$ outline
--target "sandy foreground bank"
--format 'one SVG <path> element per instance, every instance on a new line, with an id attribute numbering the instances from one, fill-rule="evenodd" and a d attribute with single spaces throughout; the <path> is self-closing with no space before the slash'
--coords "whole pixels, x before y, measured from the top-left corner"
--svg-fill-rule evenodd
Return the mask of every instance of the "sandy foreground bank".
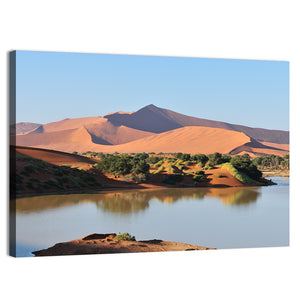
<path id="1" fill-rule="evenodd" d="M 67 242 L 59 243 L 50 248 L 33 252 L 34 256 L 46 256 L 69 255 L 94 254 L 124 253 L 151 252 L 174 251 L 201 250 L 212 250 L 215 248 L 210 248 L 199 246 L 175 242 L 171 242 L 154 239 L 155 240 L 139 241 L 130 241 L 116 240 L 116 233 L 108 234 L 97 234 L 95 233 L 78 239 Z"/>

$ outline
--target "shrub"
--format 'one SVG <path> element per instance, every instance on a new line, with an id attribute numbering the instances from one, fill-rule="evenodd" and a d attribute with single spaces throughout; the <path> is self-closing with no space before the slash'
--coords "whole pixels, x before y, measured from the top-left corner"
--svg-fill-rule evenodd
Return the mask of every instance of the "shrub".
<path id="1" fill-rule="evenodd" d="M 31 159 L 31 157 L 25 156 L 18 156 L 17 155 L 16 160 L 25 161 L 30 161 Z"/>
<path id="2" fill-rule="evenodd" d="M 211 165 L 216 165 L 222 163 L 222 154 L 221 154 L 217 152 L 216 152 L 212 154 L 208 154 L 209 161 Z"/>
<path id="3" fill-rule="evenodd" d="M 199 182 L 204 182 L 206 179 L 204 175 L 195 175 L 194 177 L 193 175 L 193 180 Z"/>
<path id="4" fill-rule="evenodd" d="M 208 162 L 208 157 L 204 154 L 196 154 L 192 156 L 191 159 L 192 160 L 198 162 L 196 163 L 201 163 L 201 166 L 206 164 L 207 160 Z"/>
<path id="5" fill-rule="evenodd" d="M 131 169 L 131 173 L 136 174 L 148 174 L 149 172 L 150 167 L 149 164 L 147 164 L 145 160 L 137 160 L 139 161 L 135 161 L 135 162 Z"/>
<path id="6" fill-rule="evenodd" d="M 152 165 L 154 165 L 160 161 L 160 158 L 157 156 L 151 156 L 147 158 L 146 161 L 148 163 Z"/>
<path id="7" fill-rule="evenodd" d="M 136 241 L 135 236 L 132 236 L 128 233 L 120 233 L 119 231 L 119 234 L 115 236 L 115 239 L 119 240 L 128 241 Z"/>
<path id="8" fill-rule="evenodd" d="M 94 176 L 90 174 L 86 174 L 86 175 L 82 177 L 82 180 L 85 182 L 96 182 L 96 180 Z"/>
<path id="9" fill-rule="evenodd" d="M 165 167 L 164 169 L 164 166 L 160 166 L 157 170 L 152 173 L 154 174 L 158 174 L 164 171 Z"/>
<path id="10" fill-rule="evenodd" d="M 114 155 L 103 158 L 101 162 L 94 165 L 97 168 L 99 168 L 106 172 L 112 173 L 116 176 L 129 174 L 132 173 L 138 174 L 141 173 L 148 174 L 150 167 L 148 163 L 147 165 L 146 159 L 148 158 L 148 154 L 144 153 L 138 153 L 133 156 L 127 155 Z"/>
<path id="11" fill-rule="evenodd" d="M 209 162 L 208 161 L 205 165 L 205 168 L 209 170 L 209 169 L 213 169 L 213 164 Z"/>
<path id="12" fill-rule="evenodd" d="M 238 170 L 230 163 L 225 163 L 221 165 L 221 168 L 228 170 L 234 177 L 243 183 L 248 184 L 259 184 L 258 182 L 251 178 L 246 174 Z"/>
<path id="13" fill-rule="evenodd" d="M 163 183 L 174 185 L 175 184 L 178 182 L 180 182 L 184 179 L 184 175 L 178 174 L 169 174 L 171 175 L 167 175 L 163 180 Z"/>
<path id="14" fill-rule="evenodd" d="M 64 171 L 63 170 L 59 168 L 55 168 L 53 172 L 54 175 L 57 176 L 63 176 L 64 175 Z"/>
<path id="15" fill-rule="evenodd" d="M 24 172 L 28 174 L 34 173 L 40 168 L 36 165 L 32 164 L 29 164 L 24 167 Z"/>
<path id="16" fill-rule="evenodd" d="M 58 179 L 59 184 L 64 184 L 68 182 L 69 182 L 69 180 L 68 176 L 64 176 L 66 175 L 62 176 Z"/>
<path id="17" fill-rule="evenodd" d="M 34 186 L 32 182 L 30 181 L 29 180 L 26 184 L 26 187 L 30 189 L 34 189 Z"/>
<path id="18" fill-rule="evenodd" d="M 13 181 L 15 180 L 17 184 L 21 184 L 23 181 L 24 177 L 18 174 L 15 174 L 15 178 L 10 179 Z"/>
<path id="19" fill-rule="evenodd" d="M 134 175 L 133 176 L 133 180 L 137 183 L 145 182 L 147 178 L 147 175 L 142 173 Z"/>
<path id="20" fill-rule="evenodd" d="M 50 186 L 57 186 L 58 184 L 58 182 L 54 179 L 50 179 L 46 181 L 45 180 L 44 184 Z"/>
<path id="21" fill-rule="evenodd" d="M 249 155 L 245 155 L 239 156 L 241 155 L 237 155 L 233 157 L 232 157 L 230 161 L 231 165 L 239 171 L 243 172 L 244 173 L 254 180 L 259 180 L 262 176 L 262 172 L 257 169 L 253 162 L 251 162 Z"/>
<path id="22" fill-rule="evenodd" d="M 156 168 L 160 167 L 163 163 L 164 161 L 163 160 L 159 160 L 158 162 L 154 164 L 155 169 Z"/>
<path id="23" fill-rule="evenodd" d="M 196 175 L 205 175 L 205 172 L 201 170 L 198 170 L 194 172 Z"/>
<path id="24" fill-rule="evenodd" d="M 167 172 L 174 173 L 178 173 L 179 171 L 179 169 L 174 165 L 170 164 L 166 166 L 166 168 Z"/>
<path id="25" fill-rule="evenodd" d="M 191 158 L 190 154 L 184 153 L 175 153 L 174 157 L 177 159 L 179 159 L 183 161 L 189 161 Z"/>

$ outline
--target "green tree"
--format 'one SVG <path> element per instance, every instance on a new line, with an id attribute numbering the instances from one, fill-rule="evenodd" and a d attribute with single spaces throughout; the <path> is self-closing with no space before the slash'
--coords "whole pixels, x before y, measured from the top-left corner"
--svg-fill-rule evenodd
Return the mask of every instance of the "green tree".
<path id="1" fill-rule="evenodd" d="M 212 165 L 216 165 L 222 163 L 222 154 L 218 152 L 216 152 L 212 154 L 208 154 L 209 161 Z"/>
<path id="2" fill-rule="evenodd" d="M 233 157 L 232 157 L 230 161 L 231 164 L 239 171 L 244 173 L 254 180 L 259 180 L 262 176 L 262 172 L 257 169 L 253 162 L 252 163 L 249 156 L 245 156 L 237 155 Z"/>

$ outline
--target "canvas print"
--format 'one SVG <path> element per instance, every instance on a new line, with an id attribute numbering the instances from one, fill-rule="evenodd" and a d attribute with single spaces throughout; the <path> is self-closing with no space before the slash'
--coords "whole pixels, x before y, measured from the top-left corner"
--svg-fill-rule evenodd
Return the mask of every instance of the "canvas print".
<path id="1" fill-rule="evenodd" d="M 178 57 L 25 51 L 11 51 L 10 59 L 10 255 L 20 257 L 199 250 L 218 251 L 222 249 L 289 246 L 289 62 L 275 61 Z"/>

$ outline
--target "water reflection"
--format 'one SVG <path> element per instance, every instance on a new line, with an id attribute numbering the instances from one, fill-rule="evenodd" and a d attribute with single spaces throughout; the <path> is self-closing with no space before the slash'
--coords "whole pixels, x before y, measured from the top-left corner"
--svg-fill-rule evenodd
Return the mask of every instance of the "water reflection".
<path id="1" fill-rule="evenodd" d="M 216 198 L 222 201 L 224 205 L 240 206 L 247 205 L 256 201 L 260 193 L 258 188 L 197 188 L 175 189 L 147 190 L 139 190 L 123 191 L 105 192 L 90 194 L 53 195 L 22 198 L 16 200 L 16 210 L 20 213 L 29 213 L 69 206 L 81 203 L 94 203 L 100 209 L 105 212 L 125 214 L 131 214 L 148 209 L 150 200 L 155 200 L 166 203 L 171 204 L 178 201 L 187 200 L 202 200 L 205 198 Z"/>

